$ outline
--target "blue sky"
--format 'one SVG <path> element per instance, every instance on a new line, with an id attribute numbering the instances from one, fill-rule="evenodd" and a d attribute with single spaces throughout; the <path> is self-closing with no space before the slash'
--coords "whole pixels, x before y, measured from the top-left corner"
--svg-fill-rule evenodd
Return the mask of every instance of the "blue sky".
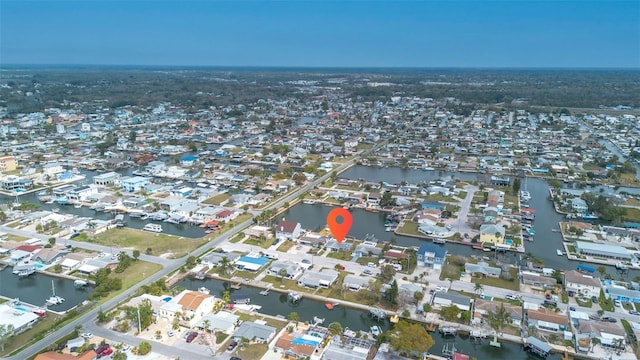
<path id="1" fill-rule="evenodd" d="M 640 1 L 454 1 L 196 1 L 101 1 L 89 0 L 65 1 L 1 0 L 0 5 L 0 64 L 94 64 L 119 65 L 359 67 L 640 67 Z"/>

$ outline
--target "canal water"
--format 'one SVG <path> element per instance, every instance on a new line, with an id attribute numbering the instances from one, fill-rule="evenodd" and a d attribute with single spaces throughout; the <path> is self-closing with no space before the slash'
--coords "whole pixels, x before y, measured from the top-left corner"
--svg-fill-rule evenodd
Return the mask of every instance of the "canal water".
<path id="1" fill-rule="evenodd" d="M 49 306 L 49 309 L 55 311 L 66 311 L 88 299 L 89 294 L 94 290 L 89 286 L 79 289 L 74 286 L 74 280 L 56 277 L 42 273 L 38 273 L 26 278 L 18 278 L 18 276 L 12 273 L 12 267 L 7 267 L 0 271 L 0 295 L 13 299 L 17 298 L 21 301 L 37 306 L 44 306 L 47 299 L 53 295 L 53 290 L 55 287 L 55 294 L 65 299 L 63 303 L 59 305 Z"/>
<path id="2" fill-rule="evenodd" d="M 385 331 L 391 327 L 389 321 L 376 321 L 370 318 L 367 313 L 359 310 L 338 306 L 333 310 L 329 310 L 320 302 L 303 298 L 299 303 L 293 304 L 287 300 L 287 295 L 272 291 L 269 295 L 264 296 L 259 294 L 260 289 L 244 286 L 239 290 L 230 290 L 235 294 L 242 294 L 251 298 L 251 304 L 258 305 L 262 307 L 258 312 L 274 316 L 281 315 L 285 317 L 292 312 L 298 313 L 300 320 L 312 322 L 314 317 L 325 318 L 324 326 L 328 326 L 332 322 L 338 322 L 354 331 L 368 332 L 373 325 L 378 325 Z M 522 346 L 508 343 L 502 343 L 502 347 L 498 349 L 488 345 L 489 340 L 485 340 L 481 343 L 474 343 L 468 338 L 448 336 L 444 337 L 437 333 L 430 333 L 436 343 L 429 351 L 433 354 L 441 355 L 445 344 L 450 348 L 455 345 L 456 351 L 475 357 L 480 360 L 491 359 L 509 359 L 513 360 L 536 359 L 540 358 L 531 355 L 523 350 Z M 227 288 L 227 283 L 212 279 L 201 280 L 186 278 L 175 284 L 194 291 L 203 286 L 209 289 L 212 295 L 220 297 Z M 548 359 L 561 359 L 560 355 L 549 356 Z"/>

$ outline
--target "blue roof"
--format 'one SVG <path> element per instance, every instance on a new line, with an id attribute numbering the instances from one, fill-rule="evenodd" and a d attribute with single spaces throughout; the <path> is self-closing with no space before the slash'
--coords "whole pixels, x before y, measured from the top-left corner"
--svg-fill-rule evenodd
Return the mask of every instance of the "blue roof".
<path id="1" fill-rule="evenodd" d="M 182 161 L 193 161 L 197 160 L 197 157 L 192 155 L 186 155 L 181 158 Z"/>
<path id="2" fill-rule="evenodd" d="M 239 261 L 255 264 L 262 266 L 263 266 L 268 263 L 269 259 L 265 257 L 260 257 L 258 258 L 245 256 L 241 256 L 239 259 Z"/>
<path id="3" fill-rule="evenodd" d="M 422 243 L 418 251 L 419 254 L 423 254 L 426 252 L 433 252 L 437 258 L 444 258 L 447 251 L 446 249 L 440 246 L 438 246 L 432 243 Z"/>

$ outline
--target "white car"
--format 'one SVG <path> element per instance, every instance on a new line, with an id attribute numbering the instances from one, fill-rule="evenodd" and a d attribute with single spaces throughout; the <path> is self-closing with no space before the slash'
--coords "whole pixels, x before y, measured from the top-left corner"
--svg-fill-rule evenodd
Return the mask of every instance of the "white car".
<path id="1" fill-rule="evenodd" d="M 123 344 L 122 347 L 122 351 L 125 352 L 131 349 L 131 346 L 127 344 Z"/>
<path id="2" fill-rule="evenodd" d="M 168 330 L 167 335 L 170 337 L 174 336 L 174 334 L 175 334 L 173 330 Z"/>
<path id="3" fill-rule="evenodd" d="M 80 335 L 81 337 L 87 339 L 91 339 L 93 336 L 93 334 L 89 332 L 85 332 Z"/>
<path id="4" fill-rule="evenodd" d="M 617 307 L 621 307 L 622 305 L 620 301 L 621 300 L 615 299 L 614 301 L 614 305 Z"/>

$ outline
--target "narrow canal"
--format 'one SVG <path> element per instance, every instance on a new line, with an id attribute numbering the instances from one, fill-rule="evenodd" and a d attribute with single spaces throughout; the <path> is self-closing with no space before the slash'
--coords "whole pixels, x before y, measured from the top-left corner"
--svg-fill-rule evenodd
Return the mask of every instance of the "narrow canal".
<path id="1" fill-rule="evenodd" d="M 280 315 L 286 317 L 292 312 L 297 312 L 301 321 L 313 321 L 314 317 L 325 318 L 324 326 L 328 326 L 332 322 L 336 321 L 341 323 L 343 327 L 348 327 L 352 330 L 368 332 L 373 325 L 378 325 L 385 331 L 390 328 L 390 323 L 386 321 L 374 321 L 363 311 L 339 306 L 330 311 L 320 302 L 304 298 L 298 303 L 294 304 L 288 301 L 287 295 L 272 291 L 269 295 L 264 296 L 259 294 L 260 290 L 245 286 L 239 290 L 232 290 L 233 293 L 246 295 L 251 298 L 251 304 L 262 306 L 259 312 L 270 315 L 276 316 Z M 475 357 L 479 360 L 494 359 L 509 359 L 513 360 L 538 359 L 523 350 L 522 346 L 503 342 L 501 348 L 495 348 L 488 345 L 489 340 L 485 340 L 481 343 L 475 343 L 466 337 L 455 336 L 448 336 L 444 337 L 435 332 L 431 334 L 436 344 L 431 348 L 430 353 L 438 355 L 442 355 L 443 346 L 447 345 L 450 349 L 453 345 L 460 352 Z M 175 284 L 194 291 L 203 286 L 209 289 L 212 295 L 221 297 L 228 285 L 221 281 L 212 279 L 200 280 L 186 278 Z M 561 356 L 554 355 L 547 358 L 552 360 L 561 359 Z"/>

